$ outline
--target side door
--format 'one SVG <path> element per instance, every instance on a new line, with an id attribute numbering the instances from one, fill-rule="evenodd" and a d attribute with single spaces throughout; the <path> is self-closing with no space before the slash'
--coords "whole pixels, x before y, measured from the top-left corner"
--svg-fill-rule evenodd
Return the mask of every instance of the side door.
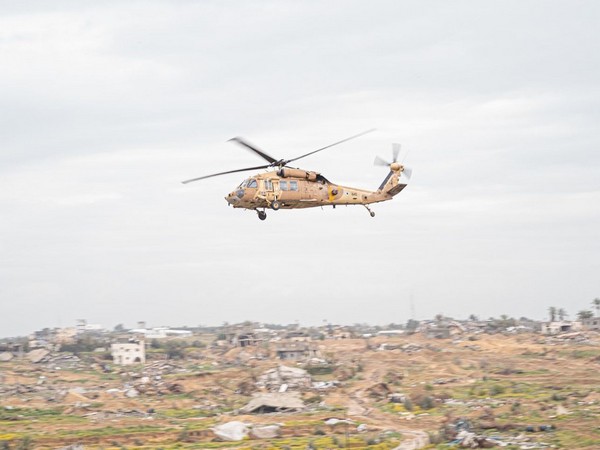
<path id="1" fill-rule="evenodd" d="M 275 198 L 279 200 L 283 199 L 282 198 L 282 193 L 280 185 L 280 180 L 276 179 L 273 179 L 272 182 L 274 197 Z"/>
<path id="2" fill-rule="evenodd" d="M 265 197 L 267 201 L 272 202 L 275 198 L 274 188 L 273 184 L 273 180 L 269 179 L 265 179 L 263 182 L 264 185 Z"/>

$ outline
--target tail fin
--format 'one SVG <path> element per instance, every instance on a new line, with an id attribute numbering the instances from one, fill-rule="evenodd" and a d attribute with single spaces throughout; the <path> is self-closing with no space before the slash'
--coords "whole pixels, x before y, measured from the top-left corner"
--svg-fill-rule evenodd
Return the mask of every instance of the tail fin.
<path id="1" fill-rule="evenodd" d="M 374 165 L 386 166 L 390 168 L 390 171 L 379 187 L 377 191 L 393 196 L 397 195 L 400 192 L 407 186 L 408 179 L 410 179 L 411 174 L 411 170 L 405 167 L 400 163 L 397 162 L 400 151 L 400 144 L 393 143 L 392 146 L 392 152 L 393 158 L 391 163 L 379 157 L 375 157 Z M 401 178 L 402 174 L 406 175 L 402 178 Z"/>
<path id="2" fill-rule="evenodd" d="M 390 171 L 379 187 L 378 190 L 386 193 L 392 196 L 394 196 L 401 192 L 407 185 L 404 179 L 400 181 L 401 170 L 393 168 Z"/>

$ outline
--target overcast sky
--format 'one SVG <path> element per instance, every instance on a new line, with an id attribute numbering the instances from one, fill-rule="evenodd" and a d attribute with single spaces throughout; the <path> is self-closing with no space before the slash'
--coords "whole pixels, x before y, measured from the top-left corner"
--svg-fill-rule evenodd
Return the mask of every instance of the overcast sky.
<path id="1" fill-rule="evenodd" d="M 141 319 L 150 326 L 216 324 L 246 320 L 285 323 L 405 323 L 411 316 L 411 297 L 417 319 L 441 313 L 455 317 L 512 315 L 546 319 L 548 306 L 564 307 L 573 317 L 600 295 L 600 4 L 595 1 L 276 1 L 129 2 L 39 1 L 0 2 L 0 336 L 24 334 L 46 326 L 73 326 L 79 318 L 111 328 L 120 322 L 132 328 Z M 278 158 L 294 157 L 373 127 L 378 131 L 300 161 L 300 167 L 319 171 L 336 183 L 375 189 L 386 175 L 385 168 L 372 166 L 375 155 L 390 159 L 392 142 L 401 142 L 404 161 L 413 168 L 412 184 L 392 201 L 374 205 L 375 219 L 362 207 L 269 212 L 264 223 L 253 212 L 228 208 L 224 198 L 247 174 L 234 174 L 186 185 L 179 181 L 205 174 L 265 163 L 259 157 L 226 140 L 241 135 Z"/>

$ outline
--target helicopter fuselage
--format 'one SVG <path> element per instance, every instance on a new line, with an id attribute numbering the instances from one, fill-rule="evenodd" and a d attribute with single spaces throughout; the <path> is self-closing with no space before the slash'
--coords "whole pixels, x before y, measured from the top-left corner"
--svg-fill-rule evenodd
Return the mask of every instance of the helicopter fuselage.
<path id="1" fill-rule="evenodd" d="M 402 167 L 399 165 L 391 171 L 378 190 L 373 191 L 338 185 L 329 181 L 319 173 L 306 170 L 285 168 L 256 175 L 246 179 L 234 190 L 224 198 L 233 208 L 241 208 L 254 210 L 267 208 L 276 209 L 289 209 L 306 208 L 333 205 L 365 205 L 390 200 L 407 185 L 399 183 L 399 177 Z"/>

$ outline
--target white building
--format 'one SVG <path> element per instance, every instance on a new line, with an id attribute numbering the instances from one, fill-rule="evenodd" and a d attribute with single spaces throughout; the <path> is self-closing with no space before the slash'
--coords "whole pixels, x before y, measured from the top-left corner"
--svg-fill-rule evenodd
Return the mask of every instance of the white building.
<path id="1" fill-rule="evenodd" d="M 115 343 L 111 344 L 111 353 L 114 363 L 120 365 L 124 365 L 141 364 L 145 363 L 145 344 L 143 340 L 141 341 L 135 341 Z"/>
<path id="2" fill-rule="evenodd" d="M 176 336 L 179 337 L 189 337 L 193 335 L 192 331 L 186 330 L 171 329 L 166 327 L 156 327 L 151 329 L 143 328 L 132 329 L 128 332 L 137 335 L 144 335 L 146 339 L 159 339 Z"/>
<path id="3" fill-rule="evenodd" d="M 84 319 L 80 319 L 77 321 L 76 330 L 77 328 L 77 333 L 96 332 L 103 332 L 105 331 L 102 325 L 98 324 L 90 324 Z"/>

